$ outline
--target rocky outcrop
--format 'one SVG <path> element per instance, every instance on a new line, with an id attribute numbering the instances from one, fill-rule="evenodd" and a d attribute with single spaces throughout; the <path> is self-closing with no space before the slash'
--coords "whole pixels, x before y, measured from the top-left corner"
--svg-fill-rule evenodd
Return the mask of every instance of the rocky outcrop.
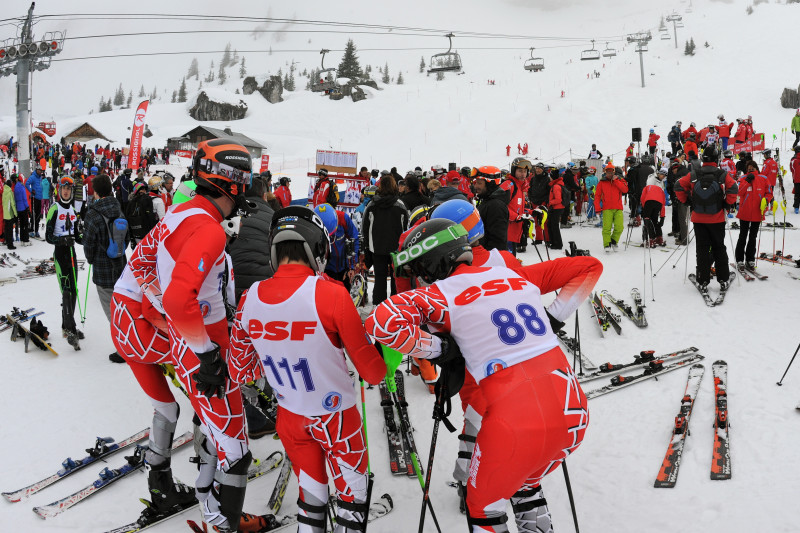
<path id="1" fill-rule="evenodd" d="M 223 121 L 238 120 L 245 117 L 248 107 L 244 101 L 240 100 L 236 103 L 233 101 L 224 102 L 212 100 L 205 91 L 201 91 L 198 95 L 194 104 L 189 111 L 190 116 L 196 120 L 201 121 Z"/>
<path id="2" fill-rule="evenodd" d="M 246 77 L 243 81 L 243 85 L 242 90 L 243 94 L 248 95 L 258 92 L 270 103 L 278 103 L 283 101 L 282 95 L 283 91 L 283 83 L 280 76 L 275 75 L 273 76 L 252 76 Z"/>
<path id="3" fill-rule="evenodd" d="M 797 90 L 785 88 L 780 98 L 781 106 L 788 109 L 800 108 L 800 85 Z"/>

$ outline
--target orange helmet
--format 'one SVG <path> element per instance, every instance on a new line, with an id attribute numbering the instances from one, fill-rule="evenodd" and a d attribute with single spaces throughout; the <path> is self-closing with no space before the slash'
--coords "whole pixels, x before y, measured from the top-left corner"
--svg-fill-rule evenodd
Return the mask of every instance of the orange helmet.
<path id="1" fill-rule="evenodd" d="M 501 182 L 502 177 L 501 170 L 494 166 L 483 166 L 477 169 L 476 179 L 484 179 L 488 183 L 490 182 L 499 185 Z"/>
<path id="2" fill-rule="evenodd" d="M 198 187 L 224 195 L 233 200 L 238 208 L 245 209 L 244 189 L 250 184 L 251 178 L 252 161 L 249 153 L 245 147 L 229 138 L 219 138 L 201 142 L 198 146 L 193 165 L 194 171 L 194 180 Z"/>

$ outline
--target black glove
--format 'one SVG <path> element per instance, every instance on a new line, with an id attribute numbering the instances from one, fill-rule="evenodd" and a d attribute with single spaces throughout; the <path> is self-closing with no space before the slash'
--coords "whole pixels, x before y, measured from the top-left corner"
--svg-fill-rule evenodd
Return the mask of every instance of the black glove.
<path id="1" fill-rule="evenodd" d="M 450 335 L 445 333 L 434 333 L 433 335 L 441 339 L 441 355 L 437 358 L 431 359 L 431 363 L 441 366 L 445 363 L 456 359 L 462 357 L 462 354 L 460 349 L 454 338 Z"/>
<path id="2" fill-rule="evenodd" d="M 550 322 L 551 327 L 554 333 L 556 333 L 564 327 L 565 323 L 560 321 L 553 316 L 549 311 L 550 310 L 545 309 L 547 315 Z"/>
<path id="3" fill-rule="evenodd" d="M 214 348 L 209 351 L 196 354 L 200 362 L 200 368 L 192 377 L 196 384 L 196 389 L 210 399 L 213 395 L 221 399 L 224 395 L 226 390 L 227 374 L 227 366 L 220 355 L 220 347 L 214 343 Z"/>
<path id="4" fill-rule="evenodd" d="M 137 245 L 135 241 L 133 240 L 131 240 L 130 244 L 131 250 L 135 250 Z"/>
<path id="5" fill-rule="evenodd" d="M 75 241 L 74 237 L 70 235 L 59 237 L 58 236 L 56 243 L 56 245 L 69 247 L 73 245 Z"/>
<path id="6" fill-rule="evenodd" d="M 745 181 L 752 184 L 752 183 L 754 180 L 755 176 L 753 173 L 749 173 L 745 178 Z"/>

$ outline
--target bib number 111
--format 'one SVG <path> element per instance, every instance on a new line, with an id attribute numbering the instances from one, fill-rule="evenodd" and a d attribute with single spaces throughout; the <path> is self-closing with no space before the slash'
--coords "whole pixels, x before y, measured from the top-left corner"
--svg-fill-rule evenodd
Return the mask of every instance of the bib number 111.
<path id="1" fill-rule="evenodd" d="M 497 309 L 491 313 L 491 322 L 497 329 L 499 339 L 505 344 L 510 345 L 518 344 L 524 340 L 526 336 L 526 331 L 536 336 L 543 336 L 547 331 L 546 325 L 539 316 L 535 308 L 528 304 L 520 304 L 516 306 L 516 313 L 504 308 Z"/>
<path id="2" fill-rule="evenodd" d="M 264 359 L 265 366 L 270 368 L 273 373 L 278 385 L 283 386 L 284 382 L 278 368 L 283 369 L 285 374 L 289 381 L 289 385 L 293 390 L 297 390 L 292 371 L 300 374 L 304 387 L 307 392 L 314 391 L 315 389 L 307 358 L 300 358 L 298 363 L 291 366 L 286 358 L 282 358 L 275 363 L 271 355 Z"/>

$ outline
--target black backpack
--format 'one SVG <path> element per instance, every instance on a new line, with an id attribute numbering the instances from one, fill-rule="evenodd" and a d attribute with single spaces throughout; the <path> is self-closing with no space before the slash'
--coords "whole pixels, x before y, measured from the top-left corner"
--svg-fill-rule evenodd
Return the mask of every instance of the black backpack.
<path id="1" fill-rule="evenodd" d="M 692 210 L 698 214 L 702 214 L 713 215 L 718 213 L 723 209 L 725 200 L 725 186 L 726 172 L 716 167 L 702 167 L 698 170 L 692 172 L 691 182 L 692 186 L 691 193 L 691 200 Z"/>
<path id="2" fill-rule="evenodd" d="M 152 199 L 149 195 L 140 193 L 135 195 L 127 204 L 125 213 L 131 237 L 135 239 L 143 239 L 147 234 L 156 224 L 156 216 L 154 212 Z"/>

